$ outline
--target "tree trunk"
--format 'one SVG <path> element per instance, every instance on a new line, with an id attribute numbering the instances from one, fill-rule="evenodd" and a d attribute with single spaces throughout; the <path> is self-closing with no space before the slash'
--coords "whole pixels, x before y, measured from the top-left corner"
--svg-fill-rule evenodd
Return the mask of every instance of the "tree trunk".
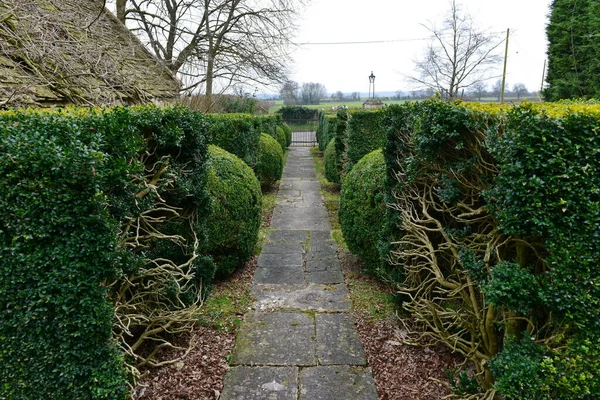
<path id="1" fill-rule="evenodd" d="M 126 8 L 127 0 L 116 0 L 116 13 L 117 18 L 121 23 L 125 24 L 126 20 Z"/>

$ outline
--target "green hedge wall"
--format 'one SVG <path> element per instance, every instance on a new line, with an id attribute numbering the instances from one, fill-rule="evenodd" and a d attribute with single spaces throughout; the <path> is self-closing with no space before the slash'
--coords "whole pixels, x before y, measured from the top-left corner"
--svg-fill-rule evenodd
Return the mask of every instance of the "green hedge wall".
<path id="1" fill-rule="evenodd" d="M 334 138 L 337 131 L 337 125 L 338 121 L 336 115 L 328 114 L 320 111 L 319 118 L 319 123 L 317 129 L 317 139 L 320 151 L 325 151 L 325 148 L 332 138 Z"/>
<path id="2" fill-rule="evenodd" d="M 271 130 L 268 124 L 264 123 L 263 118 L 248 114 L 210 114 L 206 116 L 209 124 L 208 138 L 210 144 L 220 147 L 244 160 L 251 168 L 256 165 L 258 158 L 260 133 L 264 131 L 265 133 L 274 132 L 274 128 Z"/>
<path id="3" fill-rule="evenodd" d="M 386 139 L 386 133 L 381 124 L 384 113 L 378 110 L 376 111 L 352 110 L 349 114 L 346 138 L 346 148 L 347 160 L 346 171 L 350 171 L 353 166 L 364 156 L 373 151 L 384 147 Z"/>
<path id="4" fill-rule="evenodd" d="M 340 184 L 340 179 L 339 168 L 336 155 L 335 148 L 335 139 L 331 139 L 329 143 L 326 147 L 323 157 L 324 165 L 325 178 L 330 182 Z"/>
<path id="5" fill-rule="evenodd" d="M 222 277 L 232 273 L 251 257 L 257 240 L 261 219 L 262 197 L 260 184 L 253 171 L 239 158 L 215 146 L 209 146 L 209 163 L 207 188 L 210 198 L 209 212 L 205 215 L 207 234 L 207 240 L 200 249 L 212 257 L 218 266 L 217 275 Z"/>
<path id="6" fill-rule="evenodd" d="M 426 329 L 418 333 L 444 342 L 472 361 L 481 392 L 509 399 L 578 399 L 597 398 L 600 394 L 599 364 L 600 344 L 598 332 L 600 301 L 598 261 L 600 257 L 600 191 L 600 139 L 596 133 L 600 126 L 599 110 L 573 106 L 529 105 L 505 108 L 427 101 L 388 107 L 384 112 L 383 126 L 388 131 L 386 149 L 388 218 L 383 230 L 392 263 L 406 279 L 397 283 L 399 292 L 405 295 L 403 307 L 414 315 Z"/>
<path id="7" fill-rule="evenodd" d="M 24 113 L 0 116 L 0 244 L 0 308 L 0 398 L 125 399 L 127 390 L 123 360 L 111 338 L 114 310 L 107 300 L 107 288 L 100 284 L 118 276 L 125 258 L 117 245 L 118 220 L 110 215 L 111 201 L 107 191 L 126 193 L 130 190 L 129 178 L 139 172 L 138 166 L 125 162 L 143 148 L 143 143 L 132 129 L 110 130 L 111 126 L 125 126 L 128 116 L 92 116 L 74 119 L 62 115 Z M 124 211 L 129 207 L 121 197 L 116 206 Z"/>
<path id="8" fill-rule="evenodd" d="M 135 382 L 136 376 L 127 376 L 125 362 L 135 369 L 146 358 L 131 351 L 125 357 L 118 351 L 132 348 L 119 340 L 140 340 L 139 336 L 124 332 L 114 319 L 116 304 L 119 319 L 142 331 L 153 322 L 153 315 L 160 314 L 162 318 L 178 312 L 182 303 L 192 304 L 201 297 L 199 282 L 209 283 L 215 270 L 209 259 L 192 256 L 195 238 L 203 239 L 207 233 L 202 219 L 197 216 L 206 214 L 206 123 L 203 115 L 182 108 L 120 107 L 111 109 L 70 109 L 51 112 L 20 111 L 0 113 L 0 187 L 2 191 L 0 217 L 0 286 L 2 314 L 0 328 L 0 398 L 125 399 L 128 394 L 128 382 Z M 142 282 L 144 273 L 153 269 L 152 257 L 183 264 L 185 278 L 178 281 L 179 289 L 158 287 L 152 282 L 132 286 L 131 282 Z M 131 301 L 139 298 L 156 300 L 134 305 Z M 166 238 L 173 235 L 179 238 L 177 244 Z M 154 239 L 145 237 L 145 232 L 151 232 Z M 125 310 L 135 307 L 133 315 Z"/>

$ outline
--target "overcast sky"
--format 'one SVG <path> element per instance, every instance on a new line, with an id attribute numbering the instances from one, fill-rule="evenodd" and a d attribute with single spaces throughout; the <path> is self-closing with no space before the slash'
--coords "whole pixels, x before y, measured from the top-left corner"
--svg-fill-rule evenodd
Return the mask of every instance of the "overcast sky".
<path id="1" fill-rule="evenodd" d="M 406 79 L 405 75 L 414 75 L 413 60 L 421 57 L 428 40 L 418 40 L 431 35 L 421 24 L 436 23 L 440 26 L 449 8 L 450 0 L 312 0 L 312 4 L 307 7 L 299 24 L 299 30 L 294 42 L 301 43 L 316 43 L 302 45 L 293 53 L 292 80 L 299 82 L 318 82 L 324 84 L 328 92 L 367 92 L 369 88 L 368 77 L 372 70 L 376 77 L 376 92 L 414 89 Z M 459 0 L 480 28 L 500 33 L 500 37 L 505 38 L 507 27 L 511 30 L 508 59 L 507 82 L 510 88 L 516 83 L 524 83 L 530 91 L 539 90 L 547 46 L 545 31 L 551 0 Z M 359 42 L 366 41 L 388 41 L 384 43 L 356 44 L 315 44 L 319 43 Z M 502 70 L 499 64 L 498 73 Z"/>

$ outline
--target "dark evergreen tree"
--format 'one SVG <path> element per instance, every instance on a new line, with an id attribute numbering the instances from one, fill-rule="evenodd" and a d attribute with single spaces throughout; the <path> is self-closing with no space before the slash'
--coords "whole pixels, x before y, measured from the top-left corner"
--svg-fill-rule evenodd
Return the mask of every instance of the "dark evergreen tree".
<path id="1" fill-rule="evenodd" d="M 554 0 L 551 5 L 550 19 L 547 28 L 547 35 L 549 43 L 548 54 L 549 63 L 547 76 L 548 88 L 544 90 L 544 95 L 547 100 L 555 101 L 560 99 L 581 98 L 600 98 L 600 51 L 599 47 L 600 31 L 600 4 L 595 0 Z"/>

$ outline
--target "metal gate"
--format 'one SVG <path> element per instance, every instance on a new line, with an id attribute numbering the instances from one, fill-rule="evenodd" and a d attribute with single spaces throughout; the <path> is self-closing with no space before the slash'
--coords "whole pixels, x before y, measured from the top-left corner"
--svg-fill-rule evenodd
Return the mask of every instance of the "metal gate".
<path id="1" fill-rule="evenodd" d="M 285 122 L 292 128 L 292 147 L 312 147 L 316 146 L 317 142 L 316 137 L 316 132 L 318 124 L 318 120 L 314 119 L 315 120 L 289 120 Z"/>

